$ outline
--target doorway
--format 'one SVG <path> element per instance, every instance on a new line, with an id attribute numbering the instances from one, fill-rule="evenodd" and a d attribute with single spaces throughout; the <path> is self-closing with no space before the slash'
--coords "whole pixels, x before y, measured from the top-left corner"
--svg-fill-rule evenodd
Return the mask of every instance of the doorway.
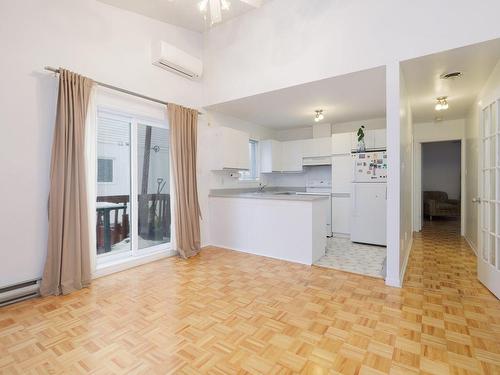
<path id="1" fill-rule="evenodd" d="M 414 231 L 419 232 L 425 226 L 443 224 L 456 227 L 458 233 L 463 235 L 465 228 L 464 212 L 465 208 L 465 145 L 463 139 L 454 139 L 452 140 L 441 140 L 423 141 L 415 143 L 414 187 L 415 191 L 414 216 Z"/>
<path id="2" fill-rule="evenodd" d="M 422 176 L 421 180 L 422 188 L 422 216 L 424 226 L 434 224 L 431 222 L 446 222 L 448 226 L 460 227 L 462 193 L 461 186 L 461 141 L 444 141 L 442 142 L 431 142 L 422 144 Z"/>

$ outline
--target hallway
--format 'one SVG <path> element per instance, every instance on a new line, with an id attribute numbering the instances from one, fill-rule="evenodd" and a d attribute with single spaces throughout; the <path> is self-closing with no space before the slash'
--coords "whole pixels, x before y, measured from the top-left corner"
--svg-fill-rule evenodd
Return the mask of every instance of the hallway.
<path id="1" fill-rule="evenodd" d="M 408 337 L 420 342 L 420 369 L 425 371 L 425 363 L 431 360 L 450 364 L 450 373 L 500 374 L 500 302 L 476 279 L 476 258 L 468 244 L 460 235 L 460 220 L 442 220 L 426 221 L 422 232 L 415 234 L 411 256 L 406 273 L 404 285 L 405 295 L 403 309 L 409 317 L 414 316 L 415 328 L 407 332 Z M 448 374 L 444 365 L 442 371 L 433 373 Z"/>

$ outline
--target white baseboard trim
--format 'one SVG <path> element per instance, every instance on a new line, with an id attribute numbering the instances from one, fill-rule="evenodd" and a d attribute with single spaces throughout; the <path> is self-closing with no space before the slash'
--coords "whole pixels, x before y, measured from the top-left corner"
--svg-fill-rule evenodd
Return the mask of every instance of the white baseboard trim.
<path id="1" fill-rule="evenodd" d="M 478 256 L 478 252 L 476 247 L 470 239 L 466 236 L 464 236 L 465 239 L 467 243 L 470 247 L 476 256 L 476 257 Z"/>
<path id="2" fill-rule="evenodd" d="M 405 274 L 410 255 L 412 249 L 413 241 L 413 233 L 411 237 L 407 248 L 406 255 L 401 268 L 399 277 L 397 278 L 386 278 L 384 283 L 388 286 L 400 288 L 402 287 Z"/>
<path id="3" fill-rule="evenodd" d="M 244 249 L 223 245 L 211 244 L 213 245 L 209 245 L 209 246 L 226 250 L 238 252 L 261 257 L 288 262 L 305 265 L 308 266 L 312 266 L 314 262 L 302 261 L 295 259 L 274 257 L 264 253 L 253 251 L 251 251 Z"/>
<path id="4" fill-rule="evenodd" d="M 413 232 L 412 234 L 407 248 L 406 255 L 406 256 L 403 262 L 400 273 L 400 286 L 404 285 L 403 284 L 404 278 L 410 255 L 412 249 L 413 241 Z"/>
<path id="5" fill-rule="evenodd" d="M 95 279 L 132 268 L 148 263 L 176 255 L 178 253 L 175 251 L 169 250 L 167 251 L 163 251 L 138 257 L 129 258 L 125 258 L 118 260 L 102 265 L 93 272 L 92 279 Z"/>
<path id="6" fill-rule="evenodd" d="M 401 284 L 399 279 L 397 278 L 386 278 L 385 280 L 385 284 L 388 286 L 394 287 L 401 288 Z"/>

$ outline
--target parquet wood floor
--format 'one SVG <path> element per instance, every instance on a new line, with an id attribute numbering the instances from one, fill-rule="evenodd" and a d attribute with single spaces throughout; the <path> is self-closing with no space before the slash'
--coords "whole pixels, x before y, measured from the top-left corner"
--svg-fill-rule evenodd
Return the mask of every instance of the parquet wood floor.
<path id="1" fill-rule="evenodd" d="M 214 248 L 204 250 L 201 255 L 188 261 L 171 258 L 96 280 L 91 288 L 68 296 L 37 299 L 0 309 L 0 374 L 232 374 L 357 374 L 366 375 L 389 374 L 500 374 L 500 302 L 477 281 L 475 257 L 452 226 L 435 223 L 416 235 L 403 289 L 386 287 L 382 280 L 316 267 L 310 267 Z"/>

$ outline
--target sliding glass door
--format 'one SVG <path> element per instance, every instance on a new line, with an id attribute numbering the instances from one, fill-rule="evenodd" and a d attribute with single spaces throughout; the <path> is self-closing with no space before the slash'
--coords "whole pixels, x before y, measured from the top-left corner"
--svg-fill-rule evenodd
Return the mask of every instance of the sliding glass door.
<path id="1" fill-rule="evenodd" d="M 170 242 L 170 227 L 171 223 L 170 208 L 170 191 L 169 144 L 169 131 L 166 129 L 138 123 L 137 128 L 137 183 L 138 210 L 137 245 L 138 249 L 145 249 Z"/>
<path id="2" fill-rule="evenodd" d="M 171 233 L 170 187 L 169 131 L 167 124 L 109 111 L 100 110 L 97 117 L 96 164 L 96 250 L 98 261 L 142 255 L 151 252 L 169 249 Z"/>

